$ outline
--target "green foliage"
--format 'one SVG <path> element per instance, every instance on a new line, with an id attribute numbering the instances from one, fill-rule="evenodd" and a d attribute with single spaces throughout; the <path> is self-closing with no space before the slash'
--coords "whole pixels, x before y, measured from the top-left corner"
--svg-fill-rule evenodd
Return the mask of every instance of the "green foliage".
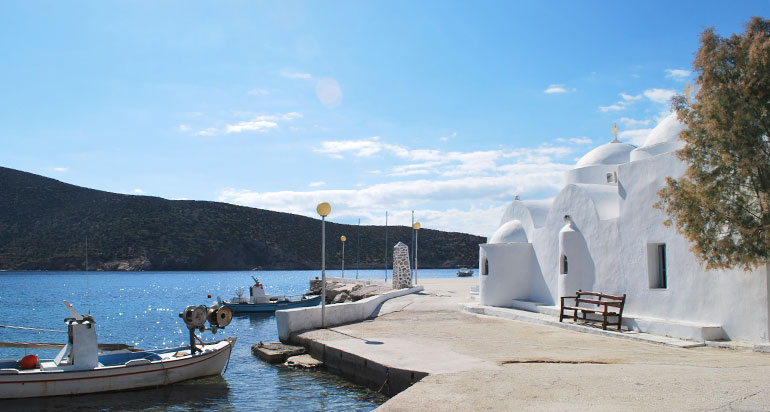
<path id="1" fill-rule="evenodd" d="M 319 269 L 320 265 L 321 220 L 289 214 L 214 202 L 167 200 L 155 197 L 122 195 L 83 188 L 27 173 L 0 167 L 0 270 L 81 270 L 85 268 L 85 239 L 88 238 L 89 269 L 117 270 L 120 262 L 128 262 L 134 270 L 182 270 Z M 483 237 L 422 229 L 419 238 L 419 262 L 421 267 L 456 267 L 460 265 L 475 266 L 478 261 L 478 244 L 485 242 Z M 338 236 L 347 235 L 346 270 L 355 269 L 356 226 L 327 222 L 327 267 L 337 269 L 341 263 L 341 247 Z M 360 268 L 384 268 L 384 226 L 361 226 Z M 406 227 L 389 227 L 390 248 L 399 241 L 409 244 L 412 229 Z"/>
<path id="2" fill-rule="evenodd" d="M 667 186 L 659 192 L 661 199 L 657 206 L 666 210 L 676 227 L 692 244 L 692 251 L 711 268 L 741 267 L 748 270 L 767 261 L 770 256 L 770 116 L 770 21 L 755 16 L 747 25 L 744 33 L 724 38 L 716 34 L 713 28 L 705 30 L 701 37 L 701 45 L 693 64 L 697 74 L 695 102 L 691 103 L 683 96 L 674 97 L 673 104 L 679 119 L 689 127 L 679 135 L 686 145 L 677 155 L 689 166 L 681 179 L 668 179 Z"/>

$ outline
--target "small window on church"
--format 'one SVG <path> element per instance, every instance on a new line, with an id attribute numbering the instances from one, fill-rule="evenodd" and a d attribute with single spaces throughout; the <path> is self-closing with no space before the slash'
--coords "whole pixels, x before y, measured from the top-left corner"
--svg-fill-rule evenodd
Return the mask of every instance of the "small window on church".
<path id="1" fill-rule="evenodd" d="M 488 261 L 486 258 L 483 258 L 481 268 L 481 275 L 488 275 L 489 272 Z"/>
<path id="2" fill-rule="evenodd" d="M 651 289 L 667 289 L 667 260 L 666 245 L 663 243 L 652 243 L 647 245 L 648 265 L 649 284 Z"/>
<path id="3" fill-rule="evenodd" d="M 568 274 L 568 259 L 566 255 L 562 255 L 560 265 L 560 273 L 563 274 Z"/>

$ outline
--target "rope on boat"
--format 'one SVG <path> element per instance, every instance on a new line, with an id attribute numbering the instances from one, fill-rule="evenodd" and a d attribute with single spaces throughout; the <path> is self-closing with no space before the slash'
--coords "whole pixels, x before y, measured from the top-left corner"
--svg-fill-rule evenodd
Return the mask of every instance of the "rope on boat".
<path id="1" fill-rule="evenodd" d="M 20 330 L 37 331 L 45 332 L 58 333 L 68 333 L 67 331 L 51 330 L 48 329 L 32 328 L 13 326 L 4 325 L 0 325 L 0 328 L 16 329 Z"/>
<path id="2" fill-rule="evenodd" d="M 226 363 L 225 367 L 222 373 L 224 375 L 226 372 L 228 368 L 230 359 L 232 353 L 233 343 L 229 340 L 228 339 L 228 343 L 230 351 L 228 355 L 228 359 Z"/>

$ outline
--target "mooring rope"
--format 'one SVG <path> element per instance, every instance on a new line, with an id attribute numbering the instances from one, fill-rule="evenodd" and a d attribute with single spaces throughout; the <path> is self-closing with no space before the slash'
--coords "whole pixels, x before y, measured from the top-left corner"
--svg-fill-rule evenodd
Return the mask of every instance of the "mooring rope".
<path id="1" fill-rule="evenodd" d="M 13 326 L 4 325 L 0 325 L 0 328 L 17 329 L 21 330 L 38 331 L 56 333 L 69 333 L 66 331 L 52 330 L 46 329 L 32 328 Z"/>
<path id="2" fill-rule="evenodd" d="M 376 391 L 379 393 L 381 393 L 382 389 L 384 388 L 387 383 L 388 385 L 388 392 L 390 392 L 390 387 L 388 383 L 389 381 L 389 368 L 386 368 L 386 376 L 384 381 L 380 388 Z"/>

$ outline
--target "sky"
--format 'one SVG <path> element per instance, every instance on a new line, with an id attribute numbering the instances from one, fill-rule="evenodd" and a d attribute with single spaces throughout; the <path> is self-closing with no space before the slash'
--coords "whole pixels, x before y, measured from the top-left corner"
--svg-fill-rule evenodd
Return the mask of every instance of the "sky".
<path id="1" fill-rule="evenodd" d="M 489 236 L 496 229 L 506 206 L 518 195 L 523 200 L 549 199 L 563 186 L 563 175 L 588 151 L 612 139 L 611 126 L 617 122 L 620 140 L 641 146 L 648 132 L 670 111 L 669 99 L 696 77 L 691 65 L 703 30 L 712 26 L 722 36 L 741 32 L 751 16 L 770 17 L 770 1 L 631 1 L 387 1 L 262 1 L 0 2 L 0 166 L 26 171 L 81 186 L 118 193 L 177 199 L 217 201 L 317 217 L 315 206 L 324 200 L 332 205 L 329 221 L 370 225 L 393 225 L 411 225 L 411 210 L 421 227 Z"/>

